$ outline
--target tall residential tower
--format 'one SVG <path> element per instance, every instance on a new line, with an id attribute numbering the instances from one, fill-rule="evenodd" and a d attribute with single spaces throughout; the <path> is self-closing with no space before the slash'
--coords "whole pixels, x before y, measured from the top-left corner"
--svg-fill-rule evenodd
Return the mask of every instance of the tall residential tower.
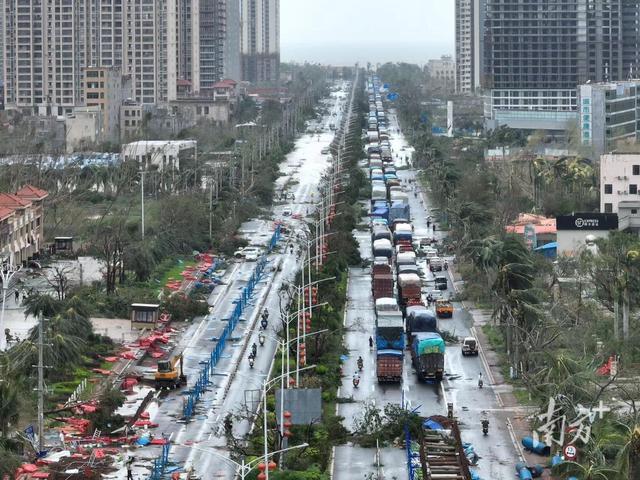
<path id="1" fill-rule="evenodd" d="M 242 79 L 252 82 L 277 82 L 279 78 L 280 52 L 280 27 L 279 12 L 280 4 L 279 0 L 242 0 L 242 40 L 241 44 L 242 60 Z"/>

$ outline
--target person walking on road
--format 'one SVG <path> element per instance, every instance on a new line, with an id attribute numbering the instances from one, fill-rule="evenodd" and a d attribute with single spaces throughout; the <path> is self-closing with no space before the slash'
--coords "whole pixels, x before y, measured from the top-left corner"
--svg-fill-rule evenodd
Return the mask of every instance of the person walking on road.
<path id="1" fill-rule="evenodd" d="M 20 303 L 20 294 L 19 290 L 16 289 L 14 293 L 16 305 Z"/>
<path id="2" fill-rule="evenodd" d="M 132 466 L 134 461 L 134 457 L 130 457 L 126 463 L 127 475 L 127 480 L 133 480 L 132 470 Z"/>

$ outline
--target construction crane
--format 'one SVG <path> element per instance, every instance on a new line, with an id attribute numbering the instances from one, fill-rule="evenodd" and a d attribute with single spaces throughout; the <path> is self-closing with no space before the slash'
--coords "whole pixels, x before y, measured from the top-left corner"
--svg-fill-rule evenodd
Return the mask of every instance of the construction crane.
<path id="1" fill-rule="evenodd" d="M 166 388 L 171 389 L 178 388 L 187 384 L 187 379 L 183 371 L 183 354 L 181 353 L 168 360 L 162 360 L 157 362 L 157 370 L 155 374 L 155 385 L 156 389 L 162 389 Z"/>

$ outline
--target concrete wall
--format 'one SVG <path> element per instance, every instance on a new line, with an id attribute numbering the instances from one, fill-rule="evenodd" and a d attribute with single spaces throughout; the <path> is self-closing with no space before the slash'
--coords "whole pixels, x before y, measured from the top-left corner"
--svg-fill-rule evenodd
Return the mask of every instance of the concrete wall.
<path id="1" fill-rule="evenodd" d="M 606 238 L 609 233 L 608 231 L 598 230 L 558 230 L 557 235 L 557 244 L 558 242 L 557 252 L 558 256 L 564 255 L 569 256 L 576 254 L 580 250 L 584 248 L 587 235 L 592 235 L 597 238 Z"/>

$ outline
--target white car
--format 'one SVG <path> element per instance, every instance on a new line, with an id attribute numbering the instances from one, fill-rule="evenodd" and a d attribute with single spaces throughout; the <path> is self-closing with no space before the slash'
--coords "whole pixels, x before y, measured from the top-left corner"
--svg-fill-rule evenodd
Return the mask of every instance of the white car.
<path id="1" fill-rule="evenodd" d="M 321 150 L 321 154 L 325 155 L 330 153 L 330 149 L 327 147 L 326 147 Z"/>
<path id="2" fill-rule="evenodd" d="M 292 211 L 291 207 L 285 207 L 283 211 L 283 216 L 290 216 L 292 215 Z"/>
<path id="3" fill-rule="evenodd" d="M 250 261 L 257 261 L 258 259 L 262 253 L 261 249 L 257 247 L 253 247 L 249 246 L 249 247 L 244 248 L 243 253 L 245 260 Z"/>

